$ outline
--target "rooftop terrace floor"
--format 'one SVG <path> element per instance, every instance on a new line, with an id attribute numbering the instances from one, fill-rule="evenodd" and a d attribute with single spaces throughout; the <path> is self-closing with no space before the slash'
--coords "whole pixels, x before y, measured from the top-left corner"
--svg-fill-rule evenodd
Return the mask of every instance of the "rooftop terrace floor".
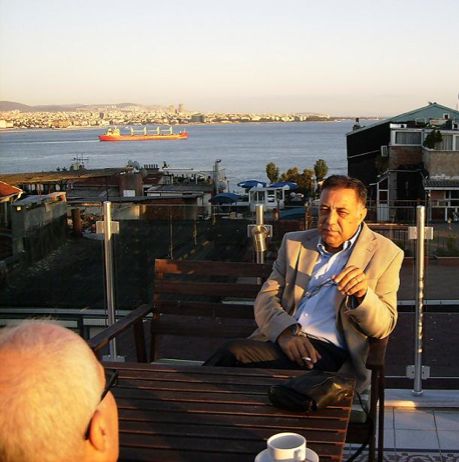
<path id="1" fill-rule="evenodd" d="M 420 407 L 416 408 L 400 406 L 401 402 L 397 399 L 392 400 L 391 396 L 398 398 L 400 394 L 398 390 L 387 390 L 388 401 L 385 412 L 384 460 L 392 462 L 459 462 L 459 408 L 448 407 L 448 398 L 443 403 L 446 407 L 440 406 L 438 393 L 433 390 L 426 391 L 422 399 L 425 405 L 429 394 L 435 407 Z M 359 445 L 347 445 L 345 452 L 346 458 L 354 453 Z M 367 452 L 364 452 L 356 461 L 365 461 Z M 455 391 L 455 405 L 458 406 L 459 396 L 459 391 Z M 404 394 L 412 391 L 402 390 Z"/>

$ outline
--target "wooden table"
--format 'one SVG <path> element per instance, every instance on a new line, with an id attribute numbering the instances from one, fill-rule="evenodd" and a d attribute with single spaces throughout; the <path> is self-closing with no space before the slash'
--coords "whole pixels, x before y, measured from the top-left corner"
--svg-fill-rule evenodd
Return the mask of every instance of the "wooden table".
<path id="1" fill-rule="evenodd" d="M 134 363 L 106 363 L 105 368 L 119 370 L 118 385 L 112 390 L 118 403 L 120 426 L 120 461 L 231 461 L 236 462 L 253 461 L 257 453 L 265 448 L 267 438 L 273 434 L 285 431 L 298 432 L 306 437 L 308 446 L 319 454 L 321 461 L 341 461 L 350 411 L 351 399 L 332 407 L 308 414 L 279 410 L 271 405 L 267 396 L 269 386 L 293 376 L 300 375 L 302 371 L 293 371 L 239 368 L 225 368 Z"/>

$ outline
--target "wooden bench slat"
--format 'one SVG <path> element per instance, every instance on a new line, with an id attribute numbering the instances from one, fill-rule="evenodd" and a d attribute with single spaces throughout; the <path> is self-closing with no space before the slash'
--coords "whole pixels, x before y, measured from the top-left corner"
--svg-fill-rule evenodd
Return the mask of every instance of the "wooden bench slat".
<path id="1" fill-rule="evenodd" d="M 236 326 L 220 324 L 217 322 L 209 323 L 205 323 L 204 320 L 193 323 L 183 319 L 181 323 L 174 321 L 167 321 L 162 319 L 156 320 L 152 320 L 151 325 L 151 330 L 152 334 L 203 337 L 213 337 L 231 338 L 246 337 L 252 333 L 255 330 L 256 326 L 254 322 L 245 326 Z"/>
<path id="2" fill-rule="evenodd" d="M 232 297 L 239 296 L 237 297 L 247 298 L 251 297 L 255 298 L 262 286 L 251 284 L 228 283 L 222 282 L 200 282 L 196 281 L 168 280 L 161 279 L 156 281 L 155 286 L 155 294 L 164 294 L 185 295 L 204 296 Z"/>
<path id="3" fill-rule="evenodd" d="M 266 394 L 267 387 L 273 384 L 272 381 L 259 382 L 256 387 L 252 385 L 248 391 L 245 383 L 231 383 L 225 384 L 224 390 L 215 390 L 215 386 L 217 383 L 220 387 L 222 383 L 216 381 L 203 384 L 198 381 L 193 382 L 187 381 L 187 390 L 194 392 L 217 393 L 229 394 L 241 392 L 248 394 Z M 179 381 L 168 381 L 162 377 L 155 380 L 148 380 L 142 381 L 141 385 L 138 384 L 138 379 L 134 385 L 132 381 L 121 379 L 119 379 L 117 386 L 120 390 L 123 389 L 129 390 L 130 389 L 167 390 L 173 390 L 174 392 L 178 392 L 182 391 L 184 387 L 183 382 Z"/>
<path id="4" fill-rule="evenodd" d="M 200 316 L 233 318 L 248 319 L 254 319 L 253 304 L 245 305 L 229 303 L 225 303 L 192 301 L 161 301 L 155 303 L 153 312 L 173 315 L 190 316 Z"/>
<path id="5" fill-rule="evenodd" d="M 148 434 L 152 435 L 157 434 L 166 433 L 170 435 L 192 437 L 202 437 L 202 429 L 198 426 L 193 426 L 185 422 L 177 422 L 169 423 L 163 427 L 162 431 L 157 428 L 152 427 L 150 423 L 142 422 L 120 421 L 120 431 L 124 432 Z M 206 427 L 206 435 L 211 436 L 218 439 L 225 438 L 235 439 L 244 441 L 251 440 L 258 441 L 269 438 L 273 433 L 271 429 L 253 427 L 249 433 L 246 428 L 240 427 L 235 427 L 228 422 L 224 424 L 221 423 Z M 323 441 L 324 429 L 308 428 L 302 427 L 302 429 L 308 431 L 308 442 L 318 442 Z M 328 443 L 339 442 L 341 437 L 340 432 L 330 429 L 326 431 Z"/>
<path id="6" fill-rule="evenodd" d="M 247 379 L 250 383 L 253 377 L 272 378 L 283 380 L 290 378 L 293 375 L 298 376 L 304 373 L 302 370 L 290 370 L 286 371 L 277 369 L 258 369 L 244 368 L 244 369 L 228 367 L 208 368 L 197 368 L 194 366 L 185 366 L 175 367 L 169 364 L 155 364 L 155 378 L 158 373 L 168 374 L 171 378 L 176 376 L 177 373 L 183 374 L 187 377 L 201 377 L 205 374 L 207 382 L 209 377 L 232 377 L 236 376 Z M 139 363 L 124 363 L 122 372 L 120 370 L 120 377 L 130 377 L 134 374 L 144 375 L 145 371 L 150 371 L 150 365 Z M 107 368 L 117 368 L 118 362 L 104 362 Z"/>
<path id="7" fill-rule="evenodd" d="M 178 451 L 172 451 L 168 448 L 162 449 L 155 446 L 138 445 L 130 441 L 128 445 L 120 447 L 119 458 L 119 462 L 149 462 L 156 461 L 179 462 L 184 462 L 184 457 L 182 452 Z M 198 451 L 194 451 L 186 450 L 186 462 L 214 462 L 218 459 L 219 462 L 253 462 L 255 455 L 251 454 L 218 454 L 218 457 L 213 453 Z M 321 461 L 328 462 L 334 459 L 325 458 L 321 457 Z"/>
<path id="8" fill-rule="evenodd" d="M 197 451 L 204 454 L 207 452 L 207 460 L 217 461 L 226 454 L 232 454 L 233 457 L 239 453 L 253 453 L 252 458 L 252 462 L 255 455 L 266 447 L 266 442 L 262 440 L 247 440 L 243 442 L 232 439 L 230 433 L 224 438 L 218 441 L 218 446 L 215 445 L 215 440 L 206 437 L 205 433 L 198 437 L 190 437 L 174 438 L 174 450 L 188 453 L 186 460 L 192 460 L 187 457 L 190 452 Z M 166 449 L 170 448 L 169 447 L 167 428 L 158 435 L 128 433 L 123 436 L 124 446 L 147 447 Z M 320 457 L 331 456 L 340 454 L 341 450 L 338 445 L 323 443 L 319 447 Z M 149 460 L 159 460 L 152 452 L 153 459 Z M 171 460 L 167 457 L 161 460 Z M 311 444 L 311 449 L 315 446 Z M 209 460 L 209 456 L 214 457 Z M 203 460 L 201 459 L 191 459 L 194 460 Z"/>
<path id="9" fill-rule="evenodd" d="M 242 262 L 197 261 L 193 260 L 177 260 L 155 259 L 155 273 L 168 274 L 187 274 L 213 276 L 218 275 L 237 277 L 258 277 L 267 278 L 272 270 L 272 266 L 267 264 L 262 264 Z"/>
<path id="10" fill-rule="evenodd" d="M 177 415 L 176 421 L 180 422 L 182 413 L 198 415 L 203 414 L 218 414 L 222 415 L 246 417 L 252 421 L 254 417 L 276 417 L 294 415 L 298 416 L 298 413 L 280 410 L 272 406 L 268 408 L 265 403 L 261 402 L 255 404 L 247 403 L 234 403 L 192 402 L 185 400 L 181 402 L 177 399 L 168 401 L 157 399 L 140 399 L 119 397 L 115 392 L 115 395 L 119 409 L 142 409 L 142 411 L 166 412 Z M 321 416 L 314 413 L 304 414 L 298 418 L 316 422 L 314 428 L 327 429 L 330 420 L 334 419 L 344 430 L 348 424 L 346 418 L 341 418 L 342 414 L 342 410 L 337 407 L 331 407 L 321 410 Z"/>
<path id="11" fill-rule="evenodd" d="M 215 392 L 216 384 L 221 393 L 222 387 L 225 392 L 233 392 L 233 390 L 241 390 L 249 394 L 260 394 L 261 390 L 265 395 L 269 386 L 279 383 L 282 379 L 275 379 L 267 377 L 249 377 L 235 376 L 229 377 L 225 376 L 221 377 L 211 377 L 207 378 L 205 383 L 201 382 L 203 377 L 177 373 L 172 377 L 166 374 L 158 373 L 154 379 L 150 377 L 144 381 L 141 374 L 136 374 L 131 377 L 121 378 L 119 383 L 118 388 L 131 388 L 130 381 L 138 387 L 138 382 L 142 381 L 142 388 L 163 389 L 167 386 L 170 389 L 180 390 L 195 389 L 203 390 L 209 392 Z"/>
<path id="12" fill-rule="evenodd" d="M 171 451 L 167 449 L 160 449 L 156 447 L 139 447 L 139 445 L 132 444 L 128 447 L 120 447 L 120 455 L 119 462 L 148 462 L 157 461 L 180 462 L 184 462 L 183 453 L 176 451 Z M 214 452 L 194 451 L 186 450 L 186 462 L 214 462 L 218 459 L 218 462 L 253 462 L 258 450 L 252 454 L 234 453 L 225 453 L 217 454 Z M 335 449 L 334 455 L 323 454 L 322 446 L 311 445 L 311 448 L 320 454 L 320 462 L 338 462 L 339 452 Z M 259 449 L 261 450 L 267 445 L 265 444 Z"/>
<path id="13" fill-rule="evenodd" d="M 292 413 L 289 415 L 285 415 L 281 417 L 275 416 L 271 416 L 268 421 L 264 416 L 253 416 L 249 418 L 243 415 L 210 414 L 206 415 L 206 422 L 210 425 L 230 425 L 234 427 L 242 427 L 273 428 L 277 426 L 281 426 L 285 427 L 285 431 L 295 431 L 307 429 L 316 429 L 315 424 L 311 424 L 312 420 L 305 418 L 298 418 L 298 414 Z M 193 414 L 179 413 L 158 414 L 154 409 L 150 410 L 146 409 L 135 409 L 131 406 L 125 406 L 121 402 L 121 407 L 123 416 L 123 420 L 132 420 L 140 422 L 167 424 L 183 423 L 192 424 L 196 422 L 196 415 Z M 342 421 L 334 419 L 330 416 L 326 423 L 326 429 L 321 429 L 321 431 L 330 432 L 338 432 L 344 430 L 344 425 Z"/>
<path id="14" fill-rule="evenodd" d="M 269 405 L 269 399 L 265 389 L 265 393 L 249 394 L 245 394 L 242 389 L 240 394 L 235 391 L 232 393 L 208 393 L 207 391 L 193 390 L 188 388 L 180 393 L 177 393 L 178 390 L 162 389 L 159 387 L 154 389 L 155 399 L 160 399 L 164 401 L 183 402 L 181 401 L 192 402 L 205 402 L 209 404 L 221 404 L 230 403 L 238 405 L 246 404 L 255 405 Z M 137 399 L 145 399 L 145 388 L 140 389 L 130 388 L 119 388 L 116 395 L 118 397 L 130 400 Z"/>

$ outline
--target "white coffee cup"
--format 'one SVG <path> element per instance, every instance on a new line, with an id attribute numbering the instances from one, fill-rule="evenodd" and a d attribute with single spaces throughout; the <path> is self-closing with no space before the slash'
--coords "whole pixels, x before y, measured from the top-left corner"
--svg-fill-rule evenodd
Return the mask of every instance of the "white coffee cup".
<path id="1" fill-rule="evenodd" d="M 306 457 L 306 440 L 301 434 L 286 432 L 284 433 L 279 433 L 272 436 L 267 440 L 267 445 L 269 454 L 273 462 L 296 462 L 305 461 Z"/>

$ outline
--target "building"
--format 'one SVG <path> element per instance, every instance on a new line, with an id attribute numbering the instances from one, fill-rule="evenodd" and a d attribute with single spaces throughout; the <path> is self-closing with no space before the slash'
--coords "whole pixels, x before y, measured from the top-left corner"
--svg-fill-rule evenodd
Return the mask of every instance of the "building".
<path id="1" fill-rule="evenodd" d="M 11 256 L 13 252 L 12 249 L 11 215 L 11 211 L 12 205 L 16 200 L 20 199 L 24 192 L 21 189 L 4 182 L 0 180 L 0 261 L 7 257 Z M 3 278 L 3 271 L 0 263 L 0 282 Z"/>
<path id="2" fill-rule="evenodd" d="M 11 224 L 11 212 L 10 207 L 12 203 L 20 198 L 24 194 L 23 190 L 17 187 L 4 182 L 0 180 L 0 229 L 2 228 L 9 229 Z"/>
<path id="3" fill-rule="evenodd" d="M 369 187 L 370 197 L 376 207 L 376 217 L 378 221 L 397 220 L 409 220 L 413 218 L 413 204 L 426 204 L 429 220 L 447 221 L 456 217 L 459 212 L 459 111 L 434 103 L 430 103 L 426 106 L 379 122 L 366 127 L 356 124 L 352 132 L 347 134 L 347 158 L 349 175 L 360 179 Z"/>
<path id="4" fill-rule="evenodd" d="M 46 256 L 53 250 L 65 242 L 66 237 L 67 215 L 67 209 L 66 194 L 63 192 L 55 192 L 50 194 L 40 195 L 31 195 L 17 200 L 12 204 L 11 211 L 12 246 L 13 256 L 20 256 L 30 263 L 38 260 Z"/>

